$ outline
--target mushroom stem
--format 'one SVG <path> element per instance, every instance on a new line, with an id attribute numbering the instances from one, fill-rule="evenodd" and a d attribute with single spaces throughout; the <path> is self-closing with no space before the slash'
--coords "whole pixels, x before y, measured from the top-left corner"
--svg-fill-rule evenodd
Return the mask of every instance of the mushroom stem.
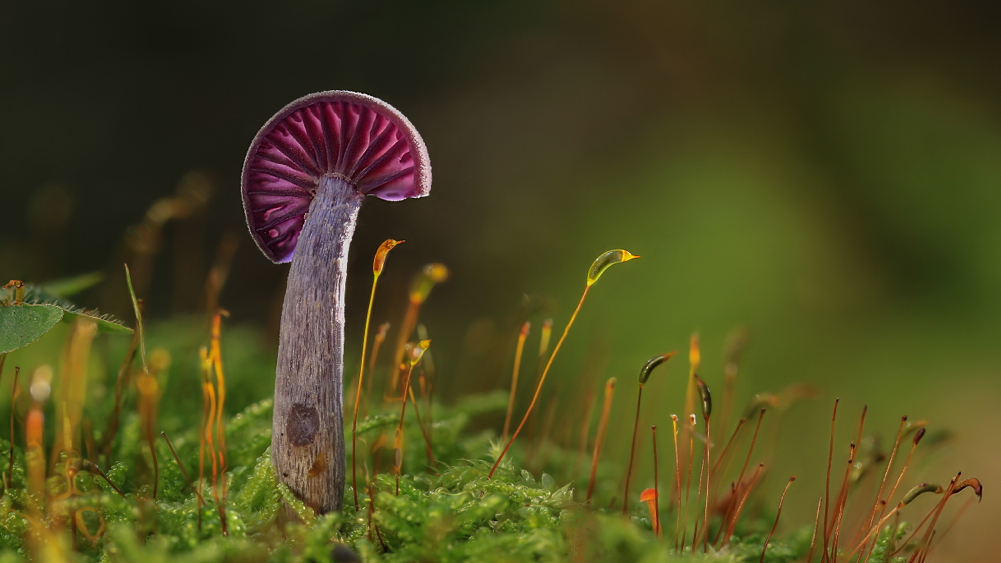
<path id="1" fill-rule="evenodd" d="M 344 298 L 348 253 L 363 195 L 354 187 L 340 177 L 326 175 L 321 178 L 296 246 L 289 273 L 282 313 L 275 387 L 272 446 L 272 458 L 279 480 L 307 505 L 319 513 L 342 510 L 346 464 L 343 432 L 342 387 L 344 341 Z"/>

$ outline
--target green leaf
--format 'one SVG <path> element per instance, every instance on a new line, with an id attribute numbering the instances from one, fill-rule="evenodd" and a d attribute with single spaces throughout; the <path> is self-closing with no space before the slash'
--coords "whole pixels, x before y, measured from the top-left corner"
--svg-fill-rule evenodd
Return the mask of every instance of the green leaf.
<path id="1" fill-rule="evenodd" d="M 112 317 L 105 315 L 99 315 L 97 311 L 78 309 L 64 309 L 65 314 L 63 320 L 70 322 L 74 322 L 81 318 L 89 320 L 96 324 L 99 332 L 118 334 L 132 334 L 133 330 L 123 325 L 117 320 Z"/>
<path id="2" fill-rule="evenodd" d="M 132 334 L 133 330 L 125 326 L 118 320 L 108 315 L 103 315 L 95 310 L 83 309 L 62 297 L 68 292 L 72 293 L 86 288 L 81 285 L 91 282 L 87 278 L 96 276 L 92 274 L 87 276 L 82 276 L 43 286 L 27 283 L 23 286 L 25 290 L 24 305 L 40 305 L 55 306 L 65 311 L 62 320 L 66 322 L 74 322 L 81 318 L 85 318 L 95 323 L 100 332 L 116 334 Z M 13 306 L 13 297 L 0 295 L 0 306 Z"/>
<path id="3" fill-rule="evenodd" d="M 45 334 L 64 317 L 63 309 L 55 305 L 21 305 L 0 307 L 0 354 L 9 352 L 25 346 L 33 342 Z"/>

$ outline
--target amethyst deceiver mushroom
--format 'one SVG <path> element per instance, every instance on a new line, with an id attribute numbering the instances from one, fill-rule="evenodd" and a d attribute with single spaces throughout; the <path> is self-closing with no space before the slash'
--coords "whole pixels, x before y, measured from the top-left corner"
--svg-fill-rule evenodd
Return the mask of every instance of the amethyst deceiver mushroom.
<path id="1" fill-rule="evenodd" d="M 289 104 L 269 120 L 254 138 L 245 160 L 242 177 L 243 203 L 250 232 L 262 252 L 275 263 L 291 262 L 282 313 L 274 401 L 272 459 L 278 477 L 301 501 L 320 513 L 341 510 L 345 484 L 345 458 L 342 407 L 342 383 L 344 336 L 344 292 L 349 247 L 364 196 L 369 195 L 392 201 L 429 195 L 432 174 L 426 147 L 413 125 L 399 111 L 372 96 L 346 91 L 328 91 L 308 95 Z"/>

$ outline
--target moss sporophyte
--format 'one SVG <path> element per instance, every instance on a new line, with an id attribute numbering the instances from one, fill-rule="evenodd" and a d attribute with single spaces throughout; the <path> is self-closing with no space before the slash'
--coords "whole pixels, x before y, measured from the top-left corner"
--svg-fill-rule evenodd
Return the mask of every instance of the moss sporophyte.
<path id="1" fill-rule="evenodd" d="M 831 415 L 826 459 L 814 459 L 823 487 L 810 492 L 808 480 L 781 474 L 782 491 L 767 489 L 779 422 L 792 404 L 817 394 L 806 385 L 754 396 L 741 408 L 735 389 L 746 334 L 738 330 L 725 347 L 723 374 L 703 369 L 700 337 L 690 338 L 685 395 L 658 397 L 652 371 L 676 369 L 671 353 L 634 359 L 639 371 L 636 406 L 621 427 L 612 424 L 617 378 L 588 373 L 572 381 L 578 396 L 560 403 L 545 382 L 554 364 L 591 288 L 609 267 L 638 257 L 620 248 L 600 254 L 588 270 L 583 293 L 550 352 L 552 320 L 546 318 L 537 337 L 530 329 L 528 305 L 492 347 L 513 360 L 512 379 L 486 394 L 466 394 L 449 404 L 435 398 L 435 387 L 457 383 L 438 376 L 421 308 L 450 271 L 434 262 L 416 272 L 390 352 L 378 358 L 391 326 L 383 322 L 369 347 L 369 329 L 377 283 L 397 240 L 388 239 L 375 252 L 368 310 L 353 389 L 344 390 L 344 292 L 348 247 L 364 194 L 392 200 L 428 195 L 431 178 L 427 152 L 410 123 L 389 105 L 362 94 L 324 91 L 293 102 L 269 121 L 253 141 L 243 169 L 243 197 L 250 233 L 269 260 L 291 263 L 279 337 L 274 399 L 266 398 L 274 359 L 259 344 L 260 332 L 223 324 L 221 268 L 207 272 L 206 322 L 175 319 L 144 322 L 143 293 L 154 263 L 148 253 L 140 284 L 125 274 L 137 330 L 71 304 L 66 298 L 96 280 L 83 278 L 40 286 L 14 280 L 0 290 L 0 384 L 11 385 L 9 427 L 0 441 L 4 490 L 0 502 L 0 561 L 276 561 L 491 562 L 672 561 L 684 558 L 726 562 L 915 563 L 930 560 L 963 512 L 983 493 L 981 481 L 960 474 L 930 483 L 912 475 L 941 438 L 904 416 L 888 455 L 870 437 L 864 407 L 847 440 L 838 440 L 838 400 Z M 539 338 L 534 388 L 519 398 L 519 374 L 528 338 Z M 651 421 L 671 421 L 671 436 L 639 439 L 640 419 Z M 809 518 L 797 525 L 783 506 L 798 495 L 809 495 Z M 17 356 L 12 378 L 3 379 L 7 354 L 29 346 L 54 357 Z M 69 320 L 62 348 L 53 351 L 39 338 Z M 351 450 L 345 450 L 345 421 L 350 416 Z M 722 384 L 721 402 L 709 388 Z M 668 415 L 667 402 L 684 410 Z M 513 414 L 525 410 L 512 430 Z M 545 411 L 541 425 L 531 416 Z"/>

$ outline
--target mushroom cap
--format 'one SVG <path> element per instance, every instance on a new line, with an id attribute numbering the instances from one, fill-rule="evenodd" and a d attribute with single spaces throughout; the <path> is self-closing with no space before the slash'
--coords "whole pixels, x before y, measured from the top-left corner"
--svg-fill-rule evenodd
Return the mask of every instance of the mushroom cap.
<path id="1" fill-rule="evenodd" d="M 432 177 L 429 156 L 421 137 L 407 118 L 387 103 L 368 95 L 346 91 L 327 91 L 307 95 L 289 104 L 272 117 L 256 135 L 247 153 L 242 174 L 242 192 L 245 212 L 250 232 L 262 252 L 275 263 L 283 263 L 291 260 L 311 202 L 323 176 L 339 177 L 356 188 L 359 193 L 392 201 L 429 195 Z"/>
<path id="2" fill-rule="evenodd" d="M 640 501 L 643 502 L 648 502 L 656 500 L 657 496 L 657 491 L 653 488 L 648 488 L 643 490 L 641 494 Z"/>

